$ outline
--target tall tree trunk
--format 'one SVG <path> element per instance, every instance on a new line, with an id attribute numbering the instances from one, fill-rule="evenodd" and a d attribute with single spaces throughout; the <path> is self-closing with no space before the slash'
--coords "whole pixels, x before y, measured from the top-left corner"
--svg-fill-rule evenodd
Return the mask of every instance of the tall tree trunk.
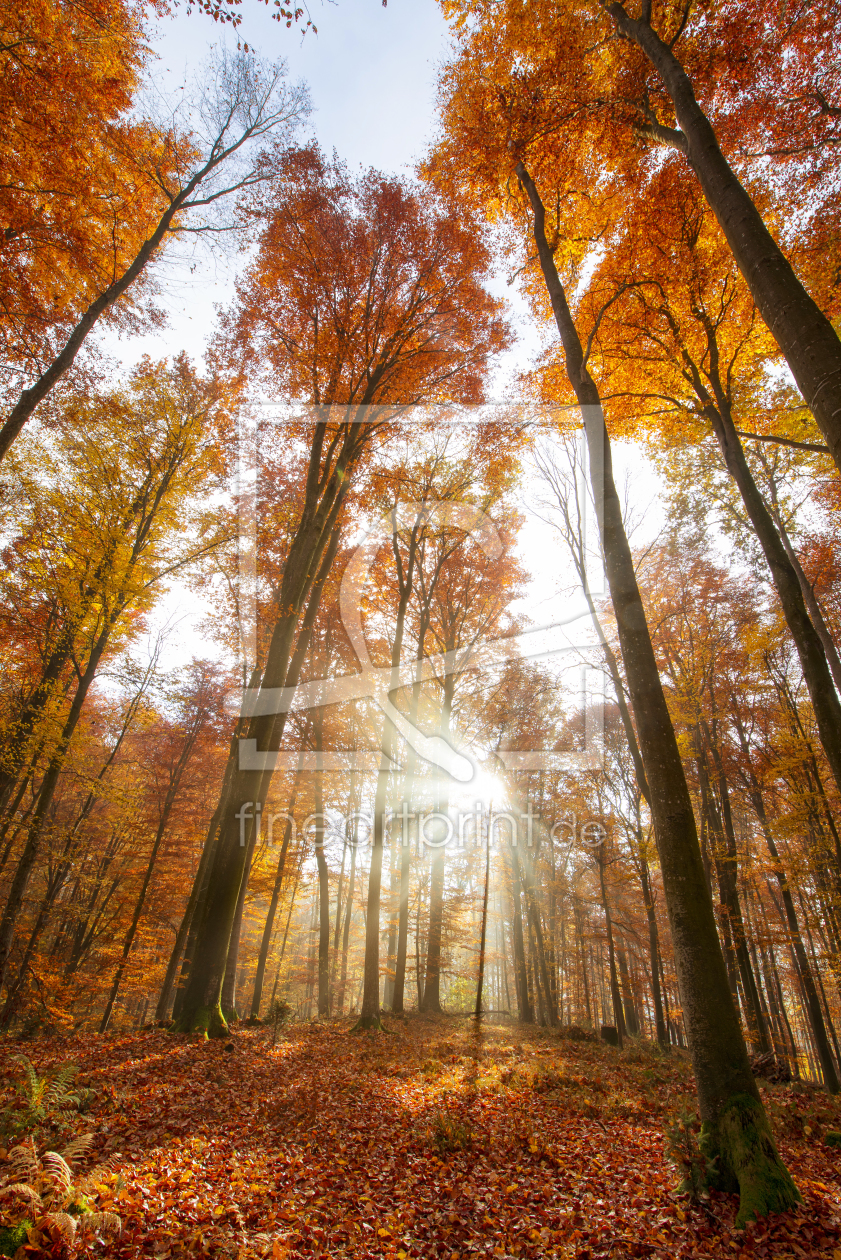
<path id="1" fill-rule="evenodd" d="M 684 351 L 685 372 L 689 376 L 717 439 L 728 471 L 738 488 L 752 526 L 765 556 L 787 625 L 792 636 L 809 693 L 822 744 L 837 787 L 841 792 L 841 700 L 836 690 L 820 636 L 809 616 L 800 581 L 771 515 L 754 480 L 732 417 L 730 400 L 719 374 L 719 350 L 715 333 L 709 320 L 705 319 L 710 365 L 708 373 L 713 393 L 706 388 L 696 365 Z M 841 357 L 841 343 L 833 333 Z M 838 415 L 839 429 L 841 433 L 841 409 Z"/>
<path id="2" fill-rule="evenodd" d="M 315 848 L 318 877 L 318 933 L 317 1006 L 319 1018 L 328 1018 L 330 1013 L 329 959 L 330 947 L 330 912 L 329 873 L 325 852 L 325 818 L 323 810 L 323 772 L 318 766 L 314 773 L 314 817 L 315 831 L 313 843 Z M 323 709 L 319 709 L 314 720 L 314 745 L 317 755 L 323 750 Z"/>
<path id="3" fill-rule="evenodd" d="M 491 848 L 489 834 L 486 843 L 486 853 L 483 898 L 481 921 L 479 957 L 476 998 L 474 1012 L 477 1019 L 482 1015 L 483 992 L 487 931 L 488 902 L 490 878 L 490 858 Z"/>
<path id="4" fill-rule="evenodd" d="M 641 854 L 640 863 L 640 875 L 649 936 L 649 951 L 653 1000 L 654 1004 L 656 1033 L 658 1043 L 663 1050 L 670 1048 L 664 1013 L 659 968 L 659 951 L 658 928 L 650 881 L 650 875 L 647 863 Z"/>
<path id="5" fill-rule="evenodd" d="M 606 936 L 608 948 L 610 990 L 614 1020 L 620 1048 L 623 1046 L 626 1035 L 626 1029 L 617 974 L 612 920 L 605 882 L 605 868 L 606 862 L 603 842 L 599 847 L 596 854 L 599 876 L 602 906 L 605 917 Z"/>
<path id="6" fill-rule="evenodd" d="M 449 815 L 449 793 L 441 771 L 436 775 L 438 785 L 436 809 L 441 817 L 436 825 L 436 834 L 429 839 L 435 846 L 432 861 L 430 885 L 429 918 L 423 1004 L 423 1012 L 441 1013 L 441 981 L 446 863 L 446 847 L 452 824 L 444 821 Z M 443 682 L 443 698 L 440 723 L 440 736 L 446 740 L 450 730 L 450 720 L 454 695 L 455 681 L 453 674 L 445 674 Z M 452 651 L 455 645 L 447 643 L 447 650 Z"/>
<path id="7" fill-rule="evenodd" d="M 287 815 L 273 889 L 263 931 L 253 989 L 250 1016 L 250 1020 L 259 1020 L 266 966 L 274 928 L 274 923 L 282 885 L 286 869 L 286 862 L 289 846 L 294 828 L 293 816 L 302 772 L 300 762 L 287 807 Z"/>
<path id="8" fill-rule="evenodd" d="M 13 934 L 21 906 L 40 847 L 43 831 L 65 761 L 71 740 L 79 721 L 85 701 L 108 643 L 114 622 L 110 619 L 104 626 L 92 648 L 84 671 L 80 679 L 55 750 L 51 756 L 41 783 L 26 840 L 12 880 L 0 925 L 0 989 L 5 980 Z"/>
<path id="9" fill-rule="evenodd" d="M 363 998 L 361 1012 L 355 1028 L 361 1029 L 379 1025 L 379 991 L 380 913 L 381 880 L 388 779 L 397 742 L 397 732 L 388 717 L 384 715 L 380 762 L 375 795 L 372 854 L 368 886 Z M 400 686 L 400 668 L 407 610 L 412 591 L 415 557 L 415 544 L 422 519 L 418 517 L 411 533 L 408 565 L 404 567 L 399 549 L 396 508 L 393 517 L 392 545 L 396 562 L 399 596 L 391 654 L 391 683 L 388 699 L 394 706 Z"/>
<path id="10" fill-rule="evenodd" d="M 511 929 L 515 983 L 519 1019 L 521 1023 L 532 1024 L 534 1020 L 534 1013 L 529 997 L 521 907 L 521 889 L 518 858 L 513 842 L 516 837 L 512 834 L 511 841 L 506 849 L 508 860 L 511 889 L 512 912 L 511 917 Z"/>
<path id="11" fill-rule="evenodd" d="M 777 1153 L 752 1072 L 729 987 L 699 845 L 692 806 L 648 628 L 612 471 L 611 449 L 598 390 L 587 369 L 582 348 L 545 233 L 545 210 L 526 168 L 518 162 L 517 172 L 534 212 L 534 232 L 540 263 L 566 355 L 567 372 L 583 413 L 606 571 L 650 798 L 685 1019 L 689 1038 L 702 1122 L 704 1147 L 720 1187 L 741 1190 L 739 1221 L 792 1207 L 801 1198 Z"/>
<path id="12" fill-rule="evenodd" d="M 337 1013 L 341 1015 L 343 1011 L 347 979 L 349 942 L 350 929 L 353 911 L 358 843 L 358 838 L 356 833 L 352 842 L 351 863 L 342 937 L 342 954 L 339 991 L 336 1006 Z"/>
<path id="13" fill-rule="evenodd" d="M 256 825 L 252 830 L 248 841 L 244 868 L 241 881 L 229 940 L 221 993 L 221 1005 L 226 1021 L 231 1022 L 240 1020 L 237 1008 L 237 983 L 239 971 L 240 944 L 245 902 L 255 851 L 259 837 Z"/>
<path id="14" fill-rule="evenodd" d="M 620 33 L 639 46 L 655 68 L 674 105 L 679 132 L 656 125 L 651 128 L 653 138 L 664 140 L 683 152 L 698 179 L 761 314 L 786 359 L 801 392 L 824 435 L 837 467 L 841 470 L 841 343 L 832 325 L 808 293 L 764 223 L 758 209 L 722 153 L 714 131 L 695 96 L 692 83 L 671 47 L 660 38 L 648 21 L 632 19 L 618 0 L 606 5 Z"/>
<path id="15" fill-rule="evenodd" d="M 268 800 L 276 755 L 285 731 L 287 711 L 276 712 L 278 693 L 297 685 L 320 603 L 323 586 L 339 544 L 338 522 L 354 463 L 362 444 L 344 440 L 329 477 L 320 468 L 327 425 L 317 422 L 311 448 L 304 508 L 287 558 L 277 604 L 280 611 L 270 642 L 265 669 L 247 728 L 247 737 L 230 759 L 226 774 L 231 787 L 222 807 L 218 841 L 210 872 L 204 905 L 199 908 L 195 950 L 178 1023 L 184 1031 L 198 1029 L 213 1037 L 226 1037 L 228 1030 L 220 1002 L 230 941 L 254 829 L 256 804 Z M 247 759 L 249 748 L 260 768 L 251 770 Z M 308 599 L 307 608 L 295 643 L 301 610 Z"/>
<path id="16" fill-rule="evenodd" d="M 617 944 L 617 951 L 619 966 L 619 976 L 622 995 L 622 1004 L 626 1030 L 629 1036 L 636 1037 L 641 1033 L 634 998 L 626 952 L 620 938 Z"/>

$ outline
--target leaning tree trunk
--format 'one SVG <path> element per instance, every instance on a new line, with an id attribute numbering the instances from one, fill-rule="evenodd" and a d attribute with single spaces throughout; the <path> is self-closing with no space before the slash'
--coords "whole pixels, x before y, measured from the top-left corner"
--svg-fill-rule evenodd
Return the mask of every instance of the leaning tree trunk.
<path id="1" fill-rule="evenodd" d="M 582 409 L 606 572 L 649 792 L 686 1026 L 689 1037 L 710 1178 L 722 1189 L 740 1190 L 739 1227 L 749 1219 L 792 1207 L 801 1198 L 778 1154 L 752 1072 L 728 982 L 698 840 L 692 804 L 650 636 L 612 472 L 611 448 L 598 390 L 586 366 L 583 351 L 545 232 L 545 209 L 527 169 L 519 162 L 516 171 L 532 205 L 538 256 L 564 349 L 569 379 Z"/>
<path id="2" fill-rule="evenodd" d="M 49 761 L 41 783 L 26 840 L 11 883 L 0 925 L 0 989 L 4 981 L 16 923 L 33 868 L 40 849 L 44 826 L 56 791 L 71 741 L 81 716 L 85 701 L 110 638 L 114 619 L 106 622 L 92 648 L 83 674 L 80 679 L 56 747 Z"/>
<path id="3" fill-rule="evenodd" d="M 250 1017 L 253 1021 L 259 1019 L 265 975 L 265 971 L 274 928 L 274 923 L 283 880 L 285 875 L 287 854 L 294 827 L 293 816 L 302 772 L 300 762 L 287 808 L 287 816 L 271 899 L 264 926 L 253 989 Z"/>
<path id="4" fill-rule="evenodd" d="M 707 391 L 694 364 L 686 357 L 685 371 L 689 375 L 718 441 L 727 470 L 739 489 L 746 511 L 766 559 L 788 627 L 794 641 L 810 697 L 822 744 L 837 787 L 841 792 L 841 704 L 820 636 L 809 615 L 800 581 L 771 515 L 754 480 L 732 417 L 729 400 L 718 374 L 718 346 L 713 332 L 708 329 L 707 336 L 711 361 L 710 376 L 715 398 Z"/>
<path id="5" fill-rule="evenodd" d="M 780 891 L 792 948 L 806 998 L 806 1006 L 827 1089 L 831 1094 L 839 1093 L 839 1079 L 831 1049 L 819 998 L 803 941 L 790 887 L 770 826 L 760 785 L 752 766 L 748 742 L 741 720 L 736 715 L 735 724 L 747 766 L 748 794 L 760 824 Z"/>
<path id="6" fill-rule="evenodd" d="M 656 70 L 673 103 L 679 132 L 653 123 L 650 135 L 679 149 L 688 160 L 719 223 L 757 307 L 785 357 L 802 394 L 824 435 L 837 467 L 841 470 L 841 343 L 831 323 L 805 289 L 766 226 L 757 207 L 721 151 L 713 127 L 697 101 L 691 81 L 670 46 L 661 39 L 648 21 L 632 19 L 618 0 L 606 4 L 618 30 L 642 50 Z"/>
<path id="7" fill-rule="evenodd" d="M 223 805 L 219 833 L 204 904 L 199 910 L 195 950 L 177 1027 L 184 1031 L 197 1029 L 212 1037 L 224 1037 L 229 1033 L 220 1002 L 230 941 L 255 823 L 256 805 L 268 799 L 276 754 L 283 737 L 288 713 L 277 711 L 277 694 L 297 684 L 325 582 L 338 546 L 338 522 L 354 461 L 362 446 L 346 441 L 329 477 L 319 475 L 327 425 L 318 421 L 312 443 L 305 505 L 289 551 L 277 603 L 280 612 L 271 639 L 262 681 L 247 728 L 247 737 L 229 760 L 226 774 L 231 786 Z M 307 610 L 295 645 L 300 615 L 307 599 Z"/>

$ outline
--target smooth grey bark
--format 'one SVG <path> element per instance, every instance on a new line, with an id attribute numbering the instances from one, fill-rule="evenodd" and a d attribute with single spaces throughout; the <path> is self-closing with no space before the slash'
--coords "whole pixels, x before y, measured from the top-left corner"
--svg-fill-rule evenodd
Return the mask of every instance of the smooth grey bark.
<path id="1" fill-rule="evenodd" d="M 568 377 L 582 410 L 606 570 L 639 743 L 647 779 L 682 1002 L 698 1094 L 706 1155 L 714 1159 L 719 1188 L 739 1189 L 741 1197 L 739 1222 L 791 1207 L 801 1199 L 776 1150 L 752 1072 L 729 987 L 699 845 L 692 804 L 646 620 L 613 476 L 610 442 L 597 385 L 590 374 L 545 231 L 545 210 L 535 184 L 521 161 L 515 170 L 530 202 L 539 261 L 564 350 Z"/>
<path id="2" fill-rule="evenodd" d="M 692 83 L 671 46 L 663 41 L 647 19 L 633 19 L 618 0 L 610 0 L 605 5 L 620 33 L 640 48 L 656 70 L 673 103 L 679 131 L 652 121 L 647 129 L 653 139 L 663 141 L 682 152 L 692 168 L 715 215 L 759 311 L 785 357 L 803 395 L 825 437 L 837 467 L 841 470 L 841 343 L 831 323 L 806 290 L 766 226 L 757 207 L 721 151 L 714 129 L 695 97 Z"/>

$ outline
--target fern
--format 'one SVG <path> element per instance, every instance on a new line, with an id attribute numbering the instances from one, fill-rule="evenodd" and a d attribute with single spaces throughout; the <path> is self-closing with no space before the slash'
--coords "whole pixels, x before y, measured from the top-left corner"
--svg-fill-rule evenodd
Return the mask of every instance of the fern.
<path id="1" fill-rule="evenodd" d="M 61 1153 L 62 1157 L 67 1164 L 72 1166 L 81 1156 L 87 1153 L 93 1141 L 93 1134 L 89 1133 L 79 1135 L 75 1138 L 65 1147 Z"/>
<path id="2" fill-rule="evenodd" d="M 50 1213 L 50 1224 L 57 1229 L 68 1246 L 72 1247 L 75 1240 L 77 1228 L 77 1222 L 75 1218 L 64 1211 Z"/>
<path id="3" fill-rule="evenodd" d="M 93 1233 L 117 1236 L 121 1233 L 121 1221 L 119 1216 L 115 1213 L 107 1211 L 92 1211 L 87 1213 L 81 1218 L 80 1223 L 82 1230 L 87 1233 Z"/>
<path id="4" fill-rule="evenodd" d="M 19 1055 L 16 1060 L 23 1070 L 23 1079 L 17 1090 L 23 1099 L 23 1107 L 16 1110 L 7 1107 L 0 1118 L 0 1130 L 13 1140 L 25 1134 L 47 1126 L 60 1127 L 66 1124 L 66 1112 L 89 1106 L 91 1091 L 71 1088 L 79 1068 L 71 1064 L 62 1065 L 51 1075 L 40 1076 L 27 1056 Z"/>
<path id="5" fill-rule="evenodd" d="M 73 1189 L 71 1168 L 60 1153 L 49 1151 L 43 1155 L 41 1163 L 46 1177 L 55 1183 L 60 1192 L 66 1195 Z"/>

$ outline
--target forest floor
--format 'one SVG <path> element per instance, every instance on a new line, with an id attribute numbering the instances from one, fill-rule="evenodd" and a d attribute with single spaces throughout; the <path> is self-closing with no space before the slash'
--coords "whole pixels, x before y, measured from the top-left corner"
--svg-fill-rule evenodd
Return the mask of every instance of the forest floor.
<path id="1" fill-rule="evenodd" d="M 108 1159 L 110 1170 L 99 1183 L 96 1206 L 119 1213 L 121 1236 L 76 1253 L 119 1257 L 376 1257 L 561 1257 L 580 1260 L 689 1256 L 821 1257 L 841 1260 L 841 1151 L 823 1144 L 825 1128 L 841 1128 L 840 1105 L 812 1087 L 761 1085 L 780 1148 L 803 1196 L 802 1209 L 735 1230 L 736 1199 L 719 1195 L 696 1207 L 676 1191 L 678 1174 L 664 1153 L 664 1125 L 684 1107 L 695 1108 L 687 1055 L 638 1044 L 623 1051 L 541 1030 L 447 1016 L 387 1020 L 393 1032 L 351 1035 L 349 1020 L 290 1026 L 273 1046 L 268 1029 L 236 1031 L 228 1042 L 205 1042 L 156 1031 L 3 1044 L 0 1089 L 8 1102 L 10 1083 L 21 1075 L 13 1053 L 26 1053 L 40 1073 L 72 1061 L 92 1093 L 86 1113 L 74 1119 L 75 1130 L 96 1134 L 90 1162 Z"/>

